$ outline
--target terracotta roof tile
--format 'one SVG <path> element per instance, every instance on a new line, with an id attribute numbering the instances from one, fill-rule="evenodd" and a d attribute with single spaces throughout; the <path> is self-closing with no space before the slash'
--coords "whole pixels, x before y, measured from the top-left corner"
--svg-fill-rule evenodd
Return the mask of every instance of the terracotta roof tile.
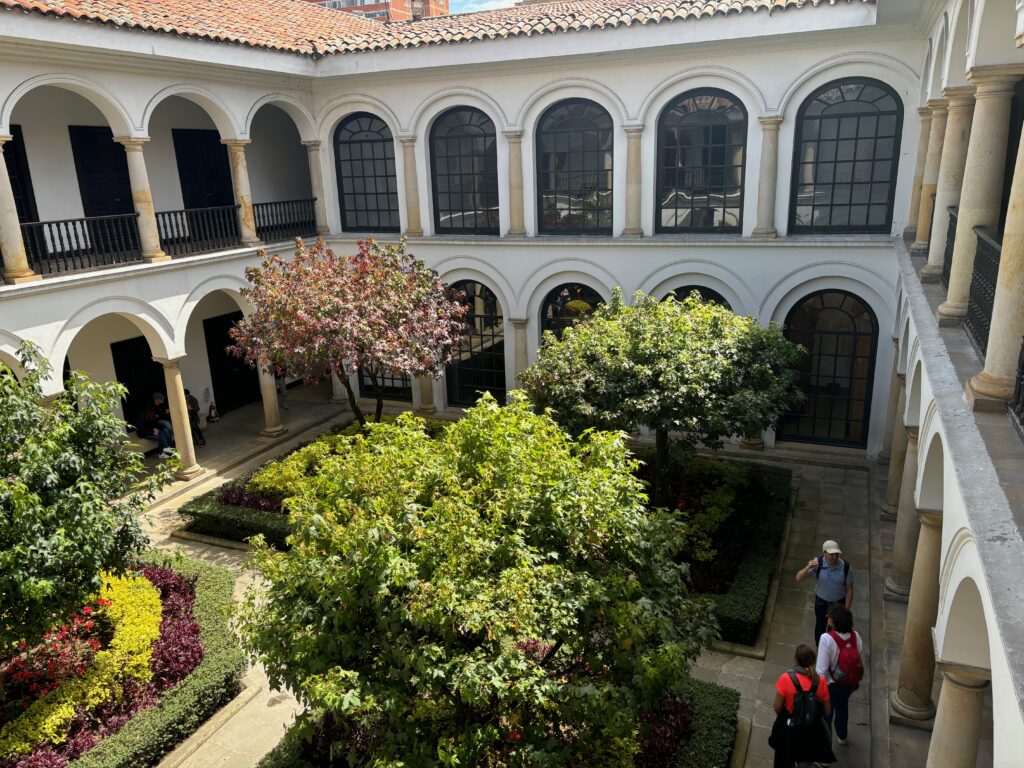
<path id="1" fill-rule="evenodd" d="M 760 11 L 770 13 L 792 8 L 853 3 L 875 4 L 875 0 L 564 0 L 472 13 L 433 17 L 414 21 L 382 23 L 295 0 L 0 0 L 0 7 L 57 16 L 298 53 L 313 56 L 525 36 L 665 22 Z"/>

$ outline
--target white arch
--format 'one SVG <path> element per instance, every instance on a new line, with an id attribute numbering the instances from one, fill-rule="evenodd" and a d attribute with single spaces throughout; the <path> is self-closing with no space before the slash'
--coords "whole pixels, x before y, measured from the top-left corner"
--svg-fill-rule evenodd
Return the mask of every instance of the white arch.
<path id="1" fill-rule="evenodd" d="M 932 70 L 932 60 L 934 44 L 932 39 L 929 38 L 926 45 L 926 52 L 923 62 L 920 93 L 919 100 L 919 105 L 923 107 L 928 99 L 928 91 L 930 84 L 930 74 Z"/>
<path id="2" fill-rule="evenodd" d="M 508 120 L 499 103 L 486 92 L 475 88 L 458 86 L 443 89 L 432 94 L 421 101 L 414 111 L 406 131 L 424 138 L 429 134 L 430 127 L 437 116 L 450 108 L 457 106 L 476 107 L 490 118 L 496 127 L 496 131 L 500 133 L 508 128 Z"/>
<path id="3" fill-rule="evenodd" d="M 946 42 L 946 47 L 943 66 L 942 87 L 962 86 L 970 84 L 966 77 L 969 41 L 969 10 L 967 0 L 961 0 L 954 11 L 953 20 L 944 38 Z M 936 93 L 933 98 L 941 97 L 941 93 Z"/>
<path id="4" fill-rule="evenodd" d="M 665 264 L 641 279 L 637 289 L 660 299 L 676 288 L 689 284 L 700 284 L 716 291 L 728 301 L 734 312 L 745 315 L 755 313 L 755 301 L 752 293 L 740 275 L 716 262 L 698 259 L 682 259 Z"/>
<path id="5" fill-rule="evenodd" d="M 606 304 L 611 298 L 611 288 L 595 278 L 592 273 L 571 269 L 561 269 L 557 272 L 548 275 L 539 282 L 535 283 L 528 297 L 526 304 L 526 315 L 528 322 L 536 324 L 531 343 L 539 343 L 541 334 L 541 310 L 543 302 L 549 293 L 560 285 L 567 283 L 577 283 L 585 285 L 598 293 Z"/>
<path id="6" fill-rule="evenodd" d="M 544 297 L 539 292 L 545 293 L 556 285 L 566 282 L 582 282 L 592 287 L 607 299 L 611 296 L 612 288 L 619 283 L 610 272 L 598 263 L 586 259 L 568 258 L 545 264 L 533 270 L 523 281 L 517 296 L 517 303 L 524 311 L 527 318 L 538 316 L 540 300 Z M 629 297 L 623 297 L 628 301 Z"/>
<path id="7" fill-rule="evenodd" d="M 898 349 L 897 368 L 897 373 L 906 374 L 908 364 L 910 357 L 910 343 L 912 323 L 911 317 L 907 316 L 905 320 Z"/>
<path id="8" fill-rule="evenodd" d="M 149 100 L 144 113 L 142 127 L 146 134 L 154 111 L 163 101 L 172 96 L 178 96 L 193 102 L 202 108 L 212 120 L 222 139 L 243 139 L 248 137 L 247 130 L 237 124 L 231 112 L 219 97 L 203 87 L 191 84 L 180 83 L 164 88 Z"/>
<path id="9" fill-rule="evenodd" d="M 970 31 L 970 42 L 968 48 L 968 66 L 996 65 L 1024 62 L 1024 50 L 1015 47 L 1015 34 L 1017 19 L 1015 3 L 1010 0 L 978 0 L 975 9 L 975 18 Z"/>
<path id="10" fill-rule="evenodd" d="M 917 339 L 915 339 L 914 346 L 910 359 L 914 361 L 913 369 L 908 365 L 906 382 L 907 392 L 906 404 L 904 416 L 904 424 L 909 427 L 919 427 L 921 420 L 921 411 L 923 380 L 923 365 L 919 355 L 919 351 Z"/>
<path id="11" fill-rule="evenodd" d="M 462 280 L 473 280 L 486 286 L 495 293 L 502 307 L 504 319 L 515 318 L 513 302 L 514 292 L 508 279 L 490 263 L 477 257 L 464 255 L 445 258 L 432 266 L 443 281 L 450 285 Z"/>
<path id="12" fill-rule="evenodd" d="M 939 98 L 944 85 L 946 69 L 946 63 L 948 56 L 948 15 L 944 12 L 938 21 L 936 29 L 932 32 L 932 37 L 935 41 L 935 53 L 929 64 L 929 69 L 923 70 L 922 75 L 922 81 L 927 81 L 926 101 L 933 98 Z"/>
<path id="13" fill-rule="evenodd" d="M 296 99 L 286 94 L 272 93 L 262 97 L 253 104 L 246 117 L 244 127 L 245 136 L 251 135 L 252 124 L 258 111 L 267 104 L 277 107 L 289 115 L 298 131 L 301 141 L 316 141 L 317 135 L 315 119 L 308 109 Z"/>
<path id="14" fill-rule="evenodd" d="M 928 442 L 921 444 L 927 446 L 926 450 L 920 453 L 925 457 L 918 475 L 918 484 L 915 495 L 917 499 L 917 508 L 940 512 L 944 510 L 945 503 L 944 484 L 944 473 L 945 453 L 943 440 L 941 434 L 936 431 L 931 433 Z"/>
<path id="15" fill-rule="evenodd" d="M 197 306 L 204 298 L 218 291 L 228 294 L 236 303 L 244 316 L 248 316 L 253 310 L 253 305 L 242 295 L 241 290 L 249 285 L 245 279 L 234 275 L 218 275 L 206 279 L 193 288 L 182 304 L 179 310 L 174 323 L 174 337 L 178 339 L 185 339 L 188 324 Z"/>
<path id="16" fill-rule="evenodd" d="M 849 74 L 855 74 L 875 77 L 889 84 L 898 92 L 909 93 L 913 85 L 919 81 L 920 75 L 899 59 L 885 54 L 870 52 L 850 52 L 822 60 L 808 68 L 795 78 L 781 99 L 776 111 L 785 115 L 795 108 L 793 104 L 799 105 L 810 91 L 819 86 Z M 894 75 L 900 80 L 899 86 L 891 81 Z"/>
<path id="17" fill-rule="evenodd" d="M 332 100 L 325 105 L 316 116 L 317 133 L 322 142 L 330 143 L 333 137 L 333 133 L 338 123 L 346 117 L 357 112 L 365 112 L 375 115 L 385 122 L 392 134 L 396 138 L 403 133 L 400 122 L 395 114 L 388 105 L 376 97 L 364 94 L 349 94 Z"/>
<path id="18" fill-rule="evenodd" d="M 952 598 L 940 606 L 940 623 L 936 627 L 937 635 L 941 629 L 941 641 L 936 649 L 941 651 L 940 658 L 945 662 L 990 670 L 992 652 L 986 616 L 986 607 L 977 581 L 970 567 L 964 567 L 966 558 L 978 558 L 977 548 L 972 544 L 964 547 L 958 553 L 957 561 L 952 564 L 950 585 L 947 594 L 952 593 Z"/>
<path id="19" fill-rule="evenodd" d="M 77 94 L 92 103 L 103 115 L 115 136 L 145 136 L 145 130 L 135 128 L 127 110 L 108 90 L 90 80 L 75 75 L 63 74 L 47 74 L 33 77 L 19 84 L 7 98 L 0 113 L 0 135 L 9 134 L 11 117 L 14 109 L 21 98 L 34 89 L 45 86 L 57 87 Z"/>
<path id="20" fill-rule="evenodd" d="M 709 66 L 700 66 L 681 71 L 661 81 L 645 98 L 638 115 L 638 122 L 646 123 L 656 118 L 667 103 L 675 97 L 695 88 L 714 87 L 733 93 L 744 105 L 750 117 L 754 118 L 767 113 L 767 105 L 763 94 L 754 82 L 739 72 L 725 67 Z"/>
<path id="21" fill-rule="evenodd" d="M 769 319 L 782 324 L 792 308 L 807 295 L 820 290 L 845 290 L 857 296 L 870 306 L 880 329 L 891 324 L 892 313 L 889 301 L 885 298 L 891 285 L 882 275 L 855 262 L 841 261 L 829 261 L 796 268 L 780 278 L 769 290 L 759 306 L 757 315 L 765 324 Z"/>
<path id="22" fill-rule="evenodd" d="M 24 376 L 24 370 L 18 358 L 18 351 L 23 339 L 14 334 L 0 329 L 0 362 L 12 370 L 17 378 L 20 379 Z"/>
<path id="23" fill-rule="evenodd" d="M 537 119 L 546 108 L 559 101 L 570 98 L 586 98 L 598 103 L 608 111 L 616 128 L 629 120 L 627 109 L 617 94 L 601 82 L 586 78 L 567 78 L 548 83 L 534 91 L 520 109 L 516 116 L 516 125 L 525 131 L 532 132 Z"/>

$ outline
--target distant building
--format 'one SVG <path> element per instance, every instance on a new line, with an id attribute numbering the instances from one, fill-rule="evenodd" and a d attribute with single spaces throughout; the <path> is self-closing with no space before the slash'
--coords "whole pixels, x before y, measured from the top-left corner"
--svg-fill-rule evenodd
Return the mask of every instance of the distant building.
<path id="1" fill-rule="evenodd" d="M 431 16 L 449 16 L 449 7 L 448 0 L 383 0 L 383 2 L 367 2 L 363 0 L 307 0 L 323 7 L 345 11 L 368 18 L 395 21 L 411 20 Z"/>

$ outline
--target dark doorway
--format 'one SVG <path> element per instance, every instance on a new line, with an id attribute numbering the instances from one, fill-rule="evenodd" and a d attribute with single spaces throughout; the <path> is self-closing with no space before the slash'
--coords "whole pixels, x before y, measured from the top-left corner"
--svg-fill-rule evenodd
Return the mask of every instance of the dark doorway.
<path id="1" fill-rule="evenodd" d="M 4 146 L 3 153 L 13 192 L 18 219 L 20 223 L 38 221 L 38 216 L 21 125 L 10 125 L 13 139 Z"/>
<path id="2" fill-rule="evenodd" d="M 803 345 L 809 352 L 801 367 L 799 386 L 807 397 L 801 409 L 784 416 L 779 429 L 779 439 L 866 448 L 878 335 L 878 325 L 873 311 L 863 300 L 846 291 L 830 290 L 816 292 L 806 297 L 790 311 L 785 324 L 785 334 L 790 341 Z"/>
<path id="3" fill-rule="evenodd" d="M 203 323 L 214 398 L 219 414 L 224 414 L 260 399 L 258 372 L 244 360 L 227 353 L 227 347 L 233 343 L 230 337 L 230 329 L 243 318 L 242 312 L 239 311 L 204 319 Z"/>
<path id="4" fill-rule="evenodd" d="M 106 126 L 69 126 L 69 132 L 85 218 L 94 217 L 134 213 L 126 154 L 123 145 L 114 141 L 111 129 Z"/>
<path id="5" fill-rule="evenodd" d="M 411 378 L 407 375 L 385 374 L 377 374 L 378 382 L 383 392 L 383 400 L 406 402 L 412 402 L 412 385 Z M 376 399 L 377 390 L 373 383 L 369 374 L 360 369 L 358 378 L 359 388 L 359 397 Z"/>
<path id="6" fill-rule="evenodd" d="M 198 129 L 172 129 L 172 134 L 184 208 L 189 209 L 235 205 L 227 147 L 221 143 L 218 130 Z"/>
<path id="7" fill-rule="evenodd" d="M 127 390 L 127 394 L 122 400 L 124 418 L 134 430 L 145 422 L 145 410 L 152 402 L 153 394 L 157 392 L 165 393 L 165 380 L 162 366 L 153 360 L 153 356 L 148 343 L 144 336 L 140 336 L 110 344 L 116 378 Z"/>
<path id="8" fill-rule="evenodd" d="M 504 324 L 502 308 L 496 296 L 489 288 L 475 281 L 462 281 L 452 286 L 452 290 L 469 309 L 464 317 L 465 331 L 452 361 L 446 367 L 447 401 L 449 405 L 468 407 L 474 405 L 484 391 L 490 392 L 499 403 L 504 404 L 506 393 L 504 347 Z"/>

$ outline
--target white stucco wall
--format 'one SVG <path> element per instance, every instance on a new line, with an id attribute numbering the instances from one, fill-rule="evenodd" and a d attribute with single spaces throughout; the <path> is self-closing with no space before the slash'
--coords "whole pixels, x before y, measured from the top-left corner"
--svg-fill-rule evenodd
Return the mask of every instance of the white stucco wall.
<path id="1" fill-rule="evenodd" d="M 174 148 L 172 130 L 176 128 L 216 130 L 216 126 L 206 112 L 198 105 L 182 97 L 171 96 L 154 109 L 149 125 L 150 140 L 143 148 L 156 212 L 183 209 L 182 193 Z"/>
<path id="2" fill-rule="evenodd" d="M 250 129 L 251 143 L 246 150 L 246 158 L 252 189 L 253 203 L 288 201 L 311 198 L 309 164 L 306 148 L 302 145 L 298 130 L 290 116 L 274 105 L 265 105 L 256 113 Z"/>

